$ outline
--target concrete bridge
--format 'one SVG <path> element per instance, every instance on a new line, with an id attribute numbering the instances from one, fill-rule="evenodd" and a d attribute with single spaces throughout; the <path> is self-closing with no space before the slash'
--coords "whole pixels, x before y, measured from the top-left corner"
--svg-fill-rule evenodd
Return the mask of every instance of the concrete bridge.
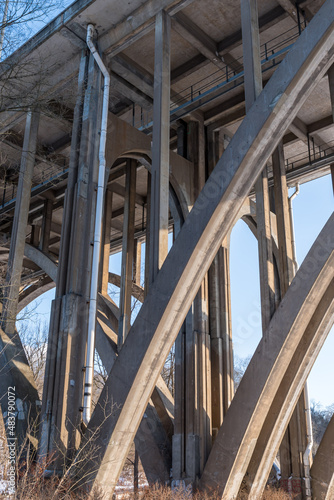
<path id="1" fill-rule="evenodd" d="M 236 498 L 242 484 L 251 500 L 260 498 L 278 452 L 283 483 L 296 487 L 296 499 L 334 499 L 333 418 L 312 460 L 306 379 L 333 323 L 334 215 L 330 218 L 297 271 L 287 188 L 330 174 L 327 182 L 333 182 L 334 168 L 334 0 L 240 0 L 131 0 L 78 0 L 1 64 L 1 140 L 0 219 L 2 295 L 0 382 L 2 413 L 7 417 L 7 387 L 15 387 L 19 411 L 15 425 L 20 444 L 28 438 L 40 458 L 52 457 L 52 471 L 62 474 L 64 465 L 92 492 L 98 487 L 111 498 L 133 440 L 150 483 L 185 482 L 208 492 L 216 489 L 224 500 Z M 263 337 L 235 394 L 234 388 L 229 261 L 231 229 L 243 217 L 258 240 Z M 17 312 L 53 286 L 57 288 L 51 314 L 42 402 L 15 326 Z M 109 375 L 96 407 L 92 408 L 92 381 L 95 349 Z M 175 392 L 172 396 L 160 373 L 175 342 Z M 109 270 L 109 255 L 122 251 L 122 271 L 120 277 Z M 120 287 L 119 308 L 108 295 L 108 282 Z M 131 296 L 143 303 L 138 315 L 131 326 Z M 173 232 L 173 246 L 168 253 L 168 233 Z M 144 284 L 140 270 L 144 262 Z M 36 431 L 31 424 L 40 421 Z"/>

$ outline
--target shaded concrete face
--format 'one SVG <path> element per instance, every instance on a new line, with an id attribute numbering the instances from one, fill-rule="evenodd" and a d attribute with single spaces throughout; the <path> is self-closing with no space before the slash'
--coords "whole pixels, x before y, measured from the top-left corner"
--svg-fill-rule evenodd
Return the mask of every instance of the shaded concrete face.
<path id="1" fill-rule="evenodd" d="M 40 126 L 30 124 L 21 140 L 26 111 L 13 111 L 7 103 L 20 98 L 6 81 L 3 98 L 5 111 L 0 115 L 1 143 L 5 155 L 4 176 L 0 183 L 1 264 L 8 262 L 7 285 L 4 303 L 2 343 L 9 345 L 7 357 L 0 360 L 11 368 L 1 382 L 1 392 L 16 378 L 28 394 L 27 403 L 34 403 L 37 397 L 30 368 L 24 358 L 22 370 L 13 361 L 22 347 L 12 339 L 16 310 L 56 283 L 56 298 L 52 306 L 39 447 L 40 456 L 60 449 L 69 464 L 94 434 L 101 451 L 97 462 L 90 456 L 75 470 L 81 481 L 101 486 L 108 497 L 112 494 L 133 439 L 150 483 L 173 480 L 208 488 L 217 486 L 223 498 L 234 498 L 246 473 L 250 499 L 260 497 L 273 459 L 288 427 L 287 458 L 281 452 L 281 466 L 287 476 L 302 477 L 303 428 L 296 425 L 302 414 L 301 407 L 292 415 L 306 377 L 332 322 L 332 219 L 310 253 L 307 262 L 294 280 L 291 224 L 288 211 L 288 186 L 323 175 L 331 170 L 333 118 L 333 0 L 302 1 L 300 9 L 287 0 L 200 1 L 192 0 L 137 1 L 122 5 L 117 2 L 79 0 L 9 61 L 25 61 L 37 52 L 55 54 L 60 47 L 64 58 L 56 73 L 46 62 L 47 73 L 39 86 Z M 112 74 L 107 137 L 107 162 L 99 276 L 96 349 L 109 376 L 87 430 L 82 426 L 83 380 L 96 196 L 102 78 L 92 58 L 87 55 L 84 44 L 86 23 L 96 23 L 95 42 Z M 235 399 L 234 394 L 229 263 L 229 235 L 234 224 L 242 215 L 258 240 L 263 338 Z M 329 431 L 314 465 L 314 498 L 330 498 L 334 470 L 329 459 L 325 471 L 321 466 L 332 451 Z M 159 374 L 175 340 L 175 361 L 170 379 L 173 396 Z M 122 250 L 121 276 L 109 268 L 109 255 Z M 120 288 L 120 309 L 108 296 L 109 281 Z M 132 298 L 144 303 L 135 322 L 131 316 Z M 16 188 L 15 176 L 20 164 L 24 182 Z M 168 254 L 168 232 L 173 231 L 173 247 Z M 37 82 L 28 81 L 24 86 L 28 95 Z M 31 142 L 27 161 L 26 140 Z"/>

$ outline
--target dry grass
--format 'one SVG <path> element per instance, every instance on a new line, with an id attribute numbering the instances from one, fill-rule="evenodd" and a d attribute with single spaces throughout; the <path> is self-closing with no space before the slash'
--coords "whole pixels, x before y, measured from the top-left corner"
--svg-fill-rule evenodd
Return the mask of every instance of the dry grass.
<path id="1" fill-rule="evenodd" d="M 59 479 L 55 477 L 47 479 L 43 478 L 41 468 L 35 467 L 29 474 L 19 480 L 16 492 L 15 500 L 43 500 L 47 499 L 54 500 L 83 500 L 88 499 L 88 491 L 76 490 L 71 493 L 71 486 L 70 482 L 65 482 L 59 491 Z M 198 500 L 219 500 L 220 496 L 215 493 L 206 493 L 198 492 L 192 495 L 184 491 L 171 490 L 171 488 L 162 486 L 156 486 L 149 489 L 141 490 L 136 498 L 147 500 L 185 500 L 189 499 Z M 268 488 L 260 500 L 291 500 L 291 498 L 285 491 Z M 124 494 L 114 495 L 114 499 L 126 499 L 130 500 L 135 498 L 133 493 Z M 103 500 L 103 496 L 97 492 L 94 496 L 94 500 Z M 237 500 L 247 500 L 247 495 L 241 494 Z M 9 497 L 0 494 L 0 498 L 5 499 Z"/>
<path id="2" fill-rule="evenodd" d="M 201 492 L 194 493 L 191 497 L 191 494 L 183 491 L 172 490 L 168 487 L 156 486 L 145 491 L 140 497 L 146 500 L 185 500 L 189 499 L 198 500 L 220 500 L 220 496 L 214 492 L 209 493 Z M 278 490 L 268 487 L 260 500 L 291 500 L 291 497 L 287 493 L 282 490 Z M 121 497 L 124 499 L 134 499 L 134 495 L 132 493 Z M 247 500 L 247 495 L 245 494 L 239 495 L 237 500 Z"/>

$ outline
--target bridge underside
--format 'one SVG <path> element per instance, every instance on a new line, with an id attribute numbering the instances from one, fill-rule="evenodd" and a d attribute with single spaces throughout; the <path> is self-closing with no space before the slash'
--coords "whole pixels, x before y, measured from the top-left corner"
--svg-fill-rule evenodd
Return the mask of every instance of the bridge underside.
<path id="1" fill-rule="evenodd" d="M 89 487 L 91 497 L 98 487 L 111 499 L 133 441 L 149 483 L 190 485 L 228 500 L 236 498 L 241 487 L 253 500 L 261 497 L 276 457 L 280 463 L 281 486 L 294 487 L 295 499 L 332 499 L 334 476 L 333 448 L 334 424 L 330 423 L 312 463 L 312 452 L 306 452 L 310 437 L 306 380 L 332 325 L 334 316 L 334 215 L 330 217 L 298 271 L 296 266 L 292 213 L 287 189 L 326 175 L 329 183 L 334 181 L 334 0 L 269 0 L 193 0 L 133 1 L 123 5 L 109 0 L 78 1 L 0 65 L 1 82 L 0 249 L 2 286 L 2 323 L 0 333 L 1 409 L 7 419 L 7 387 L 15 387 L 20 409 L 17 420 L 18 442 L 24 444 L 27 436 L 39 460 L 52 457 L 49 467 L 54 473 L 75 475 L 79 486 Z M 242 217 L 258 240 L 262 328 L 263 337 L 236 392 L 234 388 L 233 349 L 229 263 L 231 230 Z M 40 395 L 15 325 L 17 313 L 53 286 L 56 290 L 51 312 L 43 391 Z M 108 376 L 89 417 L 91 384 L 87 379 L 91 343 Z M 94 25 L 94 42 L 111 77 L 106 124 L 102 124 L 106 82 L 86 42 L 87 24 Z M 106 129 L 104 181 L 99 178 L 101 138 Z M 110 267 L 110 255 L 123 254 L 120 276 Z M 110 284 L 120 289 L 118 305 L 109 297 Z M 132 308 L 134 301 L 142 304 L 135 320 Z M 160 376 L 166 366 L 173 384 Z M 172 349 L 175 357 L 165 364 Z M 98 219 L 101 193 L 102 213 Z"/>

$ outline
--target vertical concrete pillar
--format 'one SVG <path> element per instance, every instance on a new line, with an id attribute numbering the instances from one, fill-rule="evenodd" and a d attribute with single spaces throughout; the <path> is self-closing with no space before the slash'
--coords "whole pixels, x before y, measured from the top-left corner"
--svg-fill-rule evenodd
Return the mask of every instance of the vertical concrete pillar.
<path id="1" fill-rule="evenodd" d="M 184 121 L 180 120 L 178 124 L 177 131 L 177 153 L 181 156 L 185 158 L 187 157 L 187 125 Z"/>
<path id="2" fill-rule="evenodd" d="M 255 186 L 256 196 L 256 216 L 257 222 L 260 270 L 261 305 L 262 317 L 262 328 L 264 332 L 267 328 L 275 309 L 275 290 L 273 260 L 271 240 L 270 209 L 267 168 L 265 168 L 258 179 Z M 257 0 L 241 0 L 241 14 L 243 46 L 243 58 L 245 78 L 245 87 L 246 111 L 249 111 L 254 102 L 262 90 L 262 76 L 260 54 L 260 48 L 257 3 Z"/>
<path id="3" fill-rule="evenodd" d="M 40 250 L 41 250 L 45 253 L 49 252 L 48 251 L 50 236 L 52 218 L 53 202 L 51 199 L 49 199 L 45 201 L 44 206 L 44 212 L 42 225 L 41 238 L 39 245 Z"/>
<path id="4" fill-rule="evenodd" d="M 151 189 L 150 230 L 149 283 L 153 282 L 168 253 L 168 212 L 169 190 L 169 137 L 170 115 L 170 19 L 167 13 L 162 10 L 156 15 L 155 34 L 155 54 L 154 87 L 153 132 L 152 166 Z"/>
<path id="5" fill-rule="evenodd" d="M 60 246 L 59 261 L 61 265 L 58 270 L 57 285 L 56 292 L 57 296 L 63 295 L 66 291 L 66 286 L 68 262 L 70 255 L 70 247 L 71 231 L 74 220 L 73 206 L 77 180 L 82 128 L 83 123 L 82 119 L 88 74 L 88 57 L 85 50 L 83 49 L 80 62 L 78 78 L 78 89 L 74 114 L 71 141 L 71 146 L 68 179 L 64 204 L 64 213 L 67 216 L 63 216 Z"/>
<path id="6" fill-rule="evenodd" d="M 292 246 L 291 241 L 291 232 L 288 201 L 288 190 L 286 180 L 286 174 L 285 170 L 283 144 L 280 142 L 272 157 L 273 172 L 274 180 L 275 207 L 277 227 L 277 231 L 279 252 L 279 269 L 281 296 L 282 298 L 284 296 L 293 278 L 294 273 L 293 264 Z"/>
<path id="7" fill-rule="evenodd" d="M 104 214 L 103 221 L 103 233 L 102 237 L 103 244 L 101 247 L 101 260 L 100 273 L 101 293 L 106 295 L 108 293 L 109 273 L 110 242 L 110 238 L 112 215 L 112 191 L 107 188 L 105 196 Z"/>
<path id="8" fill-rule="evenodd" d="M 211 411 L 212 407 L 211 396 L 211 356 L 209 326 L 208 278 L 205 277 L 177 339 L 175 351 L 175 402 L 173 448 L 173 479 L 180 479 L 185 478 L 186 482 L 194 483 L 201 474 L 211 448 L 212 438 Z M 179 152 L 184 154 L 187 150 L 188 159 L 193 162 L 194 168 L 193 179 L 194 190 L 191 194 L 194 201 L 204 185 L 206 176 L 205 159 L 205 144 L 204 123 L 201 115 L 197 113 L 196 118 L 188 123 L 187 144 L 179 148 Z"/>
<path id="9" fill-rule="evenodd" d="M 118 348 L 120 349 L 124 342 L 130 328 L 131 310 L 131 301 L 133 270 L 134 244 L 135 203 L 136 185 L 136 169 L 137 165 L 135 160 L 127 160 L 126 171 L 126 186 L 124 210 L 123 229 L 122 255 L 121 274 L 120 299 L 120 312 L 118 338 Z"/>
<path id="10" fill-rule="evenodd" d="M 5 420 L 8 412 L 8 390 L 15 395 L 16 407 L 17 412 L 14 437 L 19 448 L 24 442 L 26 437 L 32 437 L 37 430 L 32 427 L 37 415 L 37 406 L 39 398 L 33 375 L 26 357 L 18 334 L 15 330 L 19 291 L 20 287 L 30 201 L 32 178 L 35 161 L 35 157 L 39 119 L 39 112 L 31 112 L 27 114 L 19 177 L 9 255 L 4 295 L 0 334 L 0 404 Z"/>
<path id="11" fill-rule="evenodd" d="M 2 327 L 7 334 L 13 335 L 15 331 L 15 325 L 23 261 L 30 200 L 31 192 L 32 178 L 35 161 L 35 157 L 39 119 L 39 112 L 28 112 L 26 122 L 20 169 L 13 224 L 7 269 L 5 295 L 3 304 Z"/>
<path id="12" fill-rule="evenodd" d="M 146 211 L 146 220 L 145 243 L 145 258 L 144 281 L 144 294 L 146 298 L 148 292 L 149 286 L 150 264 L 150 255 L 151 245 L 150 241 L 151 241 L 150 235 L 151 227 L 151 175 L 149 171 L 147 174 L 147 188 Z"/>
<path id="13" fill-rule="evenodd" d="M 141 243 L 137 238 L 134 243 L 134 248 L 133 269 L 133 277 L 134 283 L 139 284 L 137 285 L 141 286 L 141 272 L 142 252 L 142 245 Z"/>
<path id="14" fill-rule="evenodd" d="M 36 247 L 40 246 L 39 245 L 40 237 L 40 227 L 37 225 L 35 224 L 31 226 L 31 231 L 30 244 Z"/>
<path id="15" fill-rule="evenodd" d="M 225 238 L 210 268 L 208 276 L 209 280 L 209 319 L 211 342 L 212 403 L 212 433 L 213 441 L 217 434 L 234 394 L 233 367 L 233 354 L 231 320 L 230 276 L 229 267 L 229 238 Z M 208 129 L 207 133 L 208 145 L 208 173 L 210 174 L 224 150 L 224 134 L 223 130 L 215 131 Z"/>
<path id="16" fill-rule="evenodd" d="M 332 115 L 334 120 L 334 65 L 332 65 L 328 72 L 328 76 L 329 86 L 331 100 L 332 110 Z M 332 164 L 331 167 L 331 175 L 332 179 L 333 191 L 334 193 L 334 164 Z"/>
<path id="17" fill-rule="evenodd" d="M 290 219 L 288 200 L 288 192 L 284 159 L 283 143 L 280 142 L 272 157 L 274 184 L 275 206 L 279 252 L 279 263 L 278 261 L 280 291 L 281 299 L 284 296 L 294 276 L 293 253 L 292 249 Z M 295 480 L 300 481 L 300 490 L 302 487 L 302 478 L 304 474 L 302 458 L 307 445 L 306 435 L 305 397 L 303 392 L 297 404 L 281 444 L 280 451 L 280 462 L 282 479 L 287 483 L 288 478 L 292 476 Z M 301 494 L 297 498 L 302 498 Z"/>
<path id="18" fill-rule="evenodd" d="M 73 127 L 70 163 L 70 168 L 61 239 L 61 257 L 59 266 L 55 300 L 52 307 L 46 368 L 42 412 L 43 419 L 41 428 L 40 451 L 42 455 L 48 454 L 55 455 L 54 468 L 61 469 L 67 460 L 71 460 L 79 444 L 81 437 L 81 412 L 83 401 L 83 387 L 89 298 L 92 252 L 95 218 L 96 191 L 98 164 L 99 133 L 101 110 L 101 74 L 90 54 L 88 66 L 83 53 L 79 74 L 79 88 Z"/>
<path id="19" fill-rule="evenodd" d="M 267 167 L 265 168 L 255 185 L 256 197 L 256 217 L 257 223 L 260 266 L 260 277 L 262 324 L 263 332 L 267 329 L 275 309 L 275 285 L 272 246 L 271 241 L 270 202 Z M 245 84 L 246 112 L 250 109 L 262 89 L 262 80 L 257 6 L 257 0 L 241 0 L 243 46 L 244 58 Z M 276 190 L 278 199 L 276 205 L 278 209 L 278 224 L 280 255 L 281 293 L 285 291 L 291 282 L 292 276 L 288 274 L 291 272 L 291 244 L 289 250 L 289 241 L 292 233 L 286 232 L 289 228 L 286 196 L 287 192 L 286 183 L 282 170 L 284 166 L 283 150 L 281 144 L 274 154 L 273 165 L 276 175 Z M 287 437 L 283 441 L 281 449 L 281 460 L 283 467 L 283 474 L 287 473 L 286 468 L 300 478 L 302 474 L 302 460 L 301 439 L 302 431 L 305 427 L 295 413 L 291 420 L 291 423 L 287 432 Z"/>
<path id="20" fill-rule="evenodd" d="M 234 393 L 234 377 L 233 354 L 232 331 L 231 304 L 230 273 L 230 261 L 229 257 L 230 251 L 230 239 L 228 236 L 223 242 L 218 254 L 219 276 L 221 277 L 220 282 L 220 303 L 221 325 L 221 335 L 223 340 L 222 344 L 223 358 L 223 414 L 225 415 L 231 403 Z"/>

